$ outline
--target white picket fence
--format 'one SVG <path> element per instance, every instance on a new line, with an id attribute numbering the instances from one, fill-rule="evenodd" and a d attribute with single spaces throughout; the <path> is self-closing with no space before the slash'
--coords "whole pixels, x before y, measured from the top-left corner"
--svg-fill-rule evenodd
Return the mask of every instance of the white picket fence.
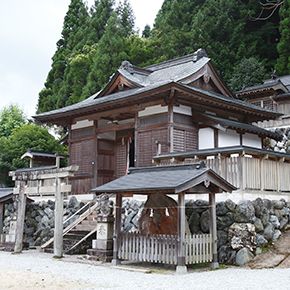
<path id="1" fill-rule="evenodd" d="M 128 233 L 126 234 L 121 234 L 119 240 L 119 248 L 118 255 L 119 259 L 130 260 L 141 262 L 152 262 L 170 264 L 177 264 L 177 235 L 162 235 L 144 236 L 134 233 Z M 204 234 L 202 235 L 186 235 L 185 240 L 186 264 L 191 264 L 207 262 L 212 262 L 212 238 L 210 234 Z"/>
<path id="2" fill-rule="evenodd" d="M 185 238 L 185 244 L 186 242 L 185 248 L 186 252 L 185 257 L 186 264 L 194 264 L 207 262 L 211 262 L 212 260 L 213 255 L 212 250 L 212 235 L 210 234 L 202 234 L 200 235 L 186 235 Z"/>

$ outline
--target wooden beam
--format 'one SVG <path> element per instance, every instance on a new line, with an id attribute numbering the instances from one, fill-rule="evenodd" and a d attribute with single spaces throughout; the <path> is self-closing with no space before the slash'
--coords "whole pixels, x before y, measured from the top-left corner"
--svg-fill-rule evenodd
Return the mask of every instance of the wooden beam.
<path id="1" fill-rule="evenodd" d="M 34 169 L 27 171 L 10 171 L 9 173 L 9 177 L 10 175 L 15 182 L 15 180 L 24 181 L 32 180 L 45 179 L 53 179 L 56 177 L 63 178 L 70 177 L 74 175 L 74 172 L 78 170 L 78 166 L 74 165 L 72 165 L 67 167 L 61 168 L 56 168 L 56 167 L 48 169 L 32 170 Z"/>
<path id="2" fill-rule="evenodd" d="M 114 236 L 113 253 L 113 258 L 111 262 L 111 264 L 115 266 L 119 264 L 120 264 L 120 262 L 118 258 L 119 241 L 121 230 L 121 224 L 122 206 L 122 195 L 121 193 L 117 193 L 116 196 L 116 203 L 115 222 Z"/>
<path id="3" fill-rule="evenodd" d="M 5 207 L 4 203 L 0 203 L 0 235 L 3 234 L 3 229 L 4 213 Z M 0 242 L 1 244 L 1 240 L 0 238 Z"/>
<path id="4" fill-rule="evenodd" d="M 178 236 L 177 263 L 176 272 L 180 274 L 185 273 L 187 273 L 187 268 L 185 264 L 185 192 L 181 192 L 179 193 L 178 194 Z"/>
<path id="5" fill-rule="evenodd" d="M 60 184 L 60 178 L 56 176 L 55 181 L 55 210 L 54 239 L 54 257 L 57 258 L 61 258 L 63 255 L 63 194 L 61 193 Z"/>
<path id="6" fill-rule="evenodd" d="M 217 233 L 216 214 L 216 206 L 215 195 L 214 193 L 210 193 L 209 196 L 209 209 L 210 213 L 209 218 L 210 229 L 210 233 L 212 236 L 212 250 L 213 256 L 211 266 L 213 269 L 219 268 L 219 266 L 217 254 Z"/>
<path id="7" fill-rule="evenodd" d="M 101 128 L 96 129 L 95 133 L 98 134 L 108 132 L 119 131 L 128 129 L 132 129 L 135 128 L 135 122 L 129 122 L 131 123 L 119 124 L 114 124 L 107 127 Z"/>

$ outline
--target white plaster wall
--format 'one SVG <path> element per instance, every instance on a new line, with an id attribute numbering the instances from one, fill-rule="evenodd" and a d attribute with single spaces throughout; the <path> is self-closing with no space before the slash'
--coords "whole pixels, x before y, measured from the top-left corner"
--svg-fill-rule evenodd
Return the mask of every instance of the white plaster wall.
<path id="1" fill-rule="evenodd" d="M 225 132 L 219 130 L 218 133 L 218 145 L 219 149 L 221 147 L 238 146 L 240 145 L 240 136 L 236 131 L 232 130 L 228 130 Z"/>
<path id="2" fill-rule="evenodd" d="M 242 143 L 244 146 L 248 146 L 262 149 L 262 143 L 260 137 L 256 135 L 248 133 L 247 133 L 243 135 L 242 136 Z"/>
<path id="3" fill-rule="evenodd" d="M 180 114 L 192 116 L 192 112 L 191 107 L 186 106 L 182 105 L 178 106 L 174 106 L 173 108 L 173 112 L 175 113 L 179 113 Z"/>
<path id="4" fill-rule="evenodd" d="M 199 134 L 198 138 L 199 142 L 199 147 L 200 151 L 202 149 L 214 148 L 214 130 L 210 128 L 204 128 L 200 129 L 198 134 Z"/>
<path id="5" fill-rule="evenodd" d="M 168 112 L 168 106 L 165 106 L 158 105 L 154 106 L 148 107 L 143 110 L 138 112 L 138 116 L 141 117 L 153 115 L 157 114 L 164 113 Z"/>
<path id="6" fill-rule="evenodd" d="M 92 127 L 94 125 L 94 121 L 91 121 L 87 119 L 85 120 L 77 121 L 76 123 L 71 126 L 72 131 L 73 130 L 80 129 L 88 127 Z"/>

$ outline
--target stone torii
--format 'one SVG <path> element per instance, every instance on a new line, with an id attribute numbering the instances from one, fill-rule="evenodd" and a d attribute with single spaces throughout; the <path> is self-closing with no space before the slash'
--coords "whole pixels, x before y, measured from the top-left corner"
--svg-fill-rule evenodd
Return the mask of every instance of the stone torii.
<path id="1" fill-rule="evenodd" d="M 73 176 L 74 172 L 78 170 L 78 166 L 73 165 L 63 168 L 58 168 L 54 166 L 33 168 L 19 169 L 18 170 L 9 172 L 9 176 L 11 176 L 13 181 L 15 181 L 15 187 L 13 193 L 19 195 L 16 230 L 16 236 L 14 249 L 14 253 L 22 253 L 23 233 L 27 195 L 32 196 L 55 196 L 55 219 L 54 242 L 54 257 L 59 258 L 63 256 L 63 193 L 71 192 L 71 185 L 68 184 L 67 179 Z"/>

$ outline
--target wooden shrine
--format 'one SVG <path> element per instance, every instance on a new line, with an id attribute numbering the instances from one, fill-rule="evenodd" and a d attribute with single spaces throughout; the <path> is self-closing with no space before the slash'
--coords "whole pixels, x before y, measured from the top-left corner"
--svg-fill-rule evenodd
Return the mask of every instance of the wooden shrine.
<path id="1" fill-rule="evenodd" d="M 116 194 L 115 228 L 112 264 L 117 265 L 121 259 L 128 259 L 136 261 L 158 262 L 177 265 L 176 272 L 183 273 L 187 272 L 186 264 L 190 264 L 200 262 L 204 258 L 205 262 L 211 262 L 211 268 L 218 268 L 217 245 L 216 210 L 215 193 L 230 192 L 237 189 L 210 169 L 205 167 L 203 162 L 195 164 L 166 166 L 139 168 L 132 168 L 127 175 L 91 190 L 97 194 L 104 193 L 112 193 Z M 178 195 L 178 208 L 177 234 L 168 236 L 164 235 L 151 235 L 129 234 L 121 233 L 122 195 L 130 193 L 145 195 Z M 210 235 L 201 235 L 199 238 L 186 235 L 185 228 L 185 195 L 189 193 L 204 194 L 209 194 L 210 226 Z M 159 208 L 160 212 L 167 210 Z M 158 210 L 158 205 L 153 209 Z M 198 253 L 194 250 L 198 248 Z M 150 209 L 144 208 L 145 211 Z"/>
<path id="2" fill-rule="evenodd" d="M 257 127 L 252 123 L 267 120 L 278 119 L 282 114 L 265 109 L 242 101 L 233 96 L 217 72 L 211 60 L 202 48 L 192 54 L 144 67 L 138 67 L 124 60 L 120 67 L 109 80 L 105 88 L 81 102 L 65 107 L 33 116 L 38 123 L 50 123 L 68 128 L 67 140 L 69 156 L 68 164 L 78 165 L 79 169 L 71 179 L 72 189 L 72 194 L 89 194 L 91 189 L 116 179 L 126 174 L 128 167 L 145 167 L 152 166 L 152 158 L 157 155 L 204 150 L 217 150 L 240 146 L 250 147 L 258 151 L 263 149 L 263 139 L 267 137 L 277 140 L 282 138 L 279 134 Z M 264 152 L 261 153 L 262 158 L 266 156 Z"/>

